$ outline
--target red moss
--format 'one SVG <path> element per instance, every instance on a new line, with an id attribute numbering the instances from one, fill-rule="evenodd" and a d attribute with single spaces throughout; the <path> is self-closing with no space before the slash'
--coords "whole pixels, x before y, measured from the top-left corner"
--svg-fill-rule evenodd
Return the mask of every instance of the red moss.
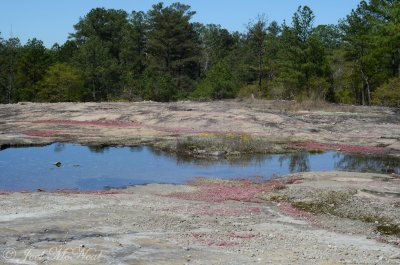
<path id="1" fill-rule="evenodd" d="M 212 179 L 202 178 L 198 178 L 189 182 L 191 185 L 199 187 L 197 191 L 187 193 L 183 192 L 173 193 L 168 196 L 170 197 L 188 200 L 193 200 L 211 202 L 237 201 L 244 202 L 263 202 L 257 195 L 263 192 L 269 192 L 286 188 L 286 183 L 295 183 L 299 180 L 298 176 L 293 178 L 268 180 L 260 183 L 254 183 L 247 179 L 243 179 L 226 181 L 215 181 L 214 183 Z"/>
<path id="2" fill-rule="evenodd" d="M 292 205 L 292 204 L 286 202 L 282 202 L 278 204 L 278 209 L 283 213 L 296 218 L 304 219 L 308 220 L 312 220 L 314 219 L 314 215 L 310 213 L 300 210 Z"/>
<path id="3" fill-rule="evenodd" d="M 191 235 L 197 239 L 204 237 L 207 235 L 205 232 L 192 232 Z"/>
<path id="4" fill-rule="evenodd" d="M 211 131 L 199 130 L 188 128 L 172 128 L 160 126 L 152 125 L 148 125 L 140 123 L 130 122 L 117 122 L 95 121 L 85 121 L 63 120 L 41 120 L 39 121 L 35 121 L 35 123 L 57 124 L 66 125 L 79 125 L 96 126 L 113 127 L 120 128 L 124 127 L 141 128 L 152 129 L 152 130 L 165 132 L 177 134 L 195 134 L 208 133 L 212 134 L 225 133 L 220 131 Z"/>
<path id="5" fill-rule="evenodd" d="M 26 131 L 22 133 L 26 135 L 28 136 L 43 137 L 51 137 L 56 135 L 57 133 L 57 131 L 47 130 L 29 130 L 31 131 Z"/>
<path id="6" fill-rule="evenodd" d="M 389 151 L 385 148 L 381 147 L 363 146 L 354 145 L 334 144 L 330 144 L 314 142 L 307 142 L 303 143 L 292 143 L 287 145 L 291 148 L 297 148 L 304 149 L 310 151 L 339 151 L 347 153 L 359 153 L 380 154 L 386 153 Z"/>
<path id="7" fill-rule="evenodd" d="M 398 248 L 400 248 L 400 239 L 394 239 L 396 240 L 390 239 L 387 237 L 380 235 L 382 236 L 379 236 L 375 237 L 375 240 L 380 243 L 388 244 Z"/>
<path id="8" fill-rule="evenodd" d="M 264 191 L 264 187 L 251 187 L 235 186 L 220 184 L 215 184 L 210 184 L 201 186 L 198 191 L 191 193 L 174 193 L 170 195 L 171 197 L 188 200 L 194 200 L 210 202 L 238 201 L 245 202 L 257 202 L 261 201 L 254 196 L 259 193 Z"/>
<path id="9" fill-rule="evenodd" d="M 213 246 L 226 247 L 238 245 L 238 242 L 234 242 L 225 240 L 207 240 L 206 242 L 208 246 Z"/>
<path id="10" fill-rule="evenodd" d="M 135 125 L 132 123 L 112 122 L 89 121 L 83 121 L 65 120 L 40 120 L 42 121 L 37 121 L 34 123 L 41 123 L 54 124 L 73 125 L 82 125 L 97 126 L 116 127 L 129 127 Z"/>
<path id="11" fill-rule="evenodd" d="M 256 234 L 248 233 L 234 233 L 236 232 L 230 234 L 230 236 L 234 238 L 249 239 L 253 238 L 257 236 Z"/>

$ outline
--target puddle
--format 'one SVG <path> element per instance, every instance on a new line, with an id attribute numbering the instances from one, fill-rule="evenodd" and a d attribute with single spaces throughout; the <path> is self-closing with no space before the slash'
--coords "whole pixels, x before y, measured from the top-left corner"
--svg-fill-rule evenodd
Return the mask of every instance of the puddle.
<path id="1" fill-rule="evenodd" d="M 339 170 L 354 171 L 363 171 L 383 173 L 395 173 L 400 174 L 400 163 L 399 159 L 380 156 L 371 156 L 344 154 L 335 152 L 328 152 L 320 154 L 298 153 L 241 158 L 240 161 L 206 161 L 174 156 L 163 152 L 154 151 L 151 147 L 109 147 L 103 148 L 61 143 L 40 147 L 10 148 L 0 151 L 0 191 L 32 191 L 38 189 L 50 190 L 63 189 L 96 190 L 108 189 L 112 187 L 120 188 L 132 185 L 155 183 L 179 184 L 198 176 L 225 178 L 236 178 L 256 176 L 261 176 L 267 178 L 298 172 Z M 62 162 L 59 167 L 55 166 L 55 162 Z"/>

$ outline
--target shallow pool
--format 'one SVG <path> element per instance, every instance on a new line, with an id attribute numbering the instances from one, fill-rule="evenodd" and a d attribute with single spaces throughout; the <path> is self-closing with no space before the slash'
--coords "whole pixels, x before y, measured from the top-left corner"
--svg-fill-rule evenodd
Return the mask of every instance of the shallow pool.
<path id="1" fill-rule="evenodd" d="M 179 184 L 198 176 L 225 178 L 238 178 L 260 176 L 267 178 L 298 172 L 338 170 L 357 171 L 366 171 L 386 173 L 400 173 L 399 159 L 375 156 L 352 155 L 333 152 L 328 152 L 320 154 L 300 153 L 246 157 L 236 161 L 209 161 L 190 159 L 186 157 L 178 157 L 162 152 L 155 151 L 149 147 L 108 147 L 104 148 L 83 146 L 82 145 L 57 143 L 51 145 L 36 147 L 10 148 L 0 151 L 0 191 L 30 191 L 38 189 L 51 190 L 64 189 L 97 190 L 125 187 L 131 185 L 155 183 L 164 183 Z M 61 162 L 60 168 L 52 164 L 57 162 Z"/>

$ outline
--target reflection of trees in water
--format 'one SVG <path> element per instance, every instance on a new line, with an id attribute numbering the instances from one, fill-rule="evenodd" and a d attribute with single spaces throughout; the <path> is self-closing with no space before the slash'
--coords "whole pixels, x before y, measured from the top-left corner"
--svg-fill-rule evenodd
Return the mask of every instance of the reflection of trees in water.
<path id="1" fill-rule="evenodd" d="M 369 171 L 387 173 L 400 173 L 400 160 L 395 158 L 382 156 L 371 156 L 356 154 L 336 154 L 334 157 L 339 160 L 335 163 L 335 167 L 342 170 L 363 171 Z"/>
<path id="2" fill-rule="evenodd" d="M 273 158 L 269 155 L 245 155 L 233 156 L 223 159 L 215 157 L 204 157 L 200 158 L 186 155 L 180 155 L 178 154 L 173 156 L 176 160 L 178 165 L 183 164 L 190 163 L 194 164 L 198 166 L 209 167 L 214 165 L 223 163 L 228 165 L 245 167 L 252 166 L 261 166 L 265 162 Z"/>
<path id="3" fill-rule="evenodd" d="M 132 153 L 140 152 L 143 151 L 143 146 L 132 146 L 130 147 L 129 148 Z"/>
<path id="4" fill-rule="evenodd" d="M 295 152 L 297 153 L 293 153 L 282 155 L 279 158 L 280 165 L 281 167 L 284 162 L 288 160 L 289 162 L 289 170 L 291 173 L 300 172 L 305 172 L 310 171 L 310 169 L 309 154 L 304 152 Z"/>
<path id="5" fill-rule="evenodd" d="M 56 143 L 54 146 L 54 152 L 58 153 L 64 150 L 66 146 L 65 145 L 64 143 Z"/>
<path id="6" fill-rule="evenodd" d="M 180 153 L 172 153 L 151 148 L 149 148 L 150 152 L 158 156 L 162 156 L 167 157 L 176 161 L 177 165 L 192 164 L 197 166 L 208 167 L 218 164 L 224 163 L 225 164 L 244 167 L 251 166 L 261 166 L 265 161 L 273 159 L 271 155 L 260 154 L 246 155 L 233 156 L 229 156 L 225 158 L 208 156 L 202 157 L 196 157 Z"/>
<path id="7" fill-rule="evenodd" d="M 111 146 L 107 146 L 98 145 L 94 146 L 88 146 L 88 148 L 91 152 L 96 153 L 103 153 L 111 148 L 109 147 Z"/>

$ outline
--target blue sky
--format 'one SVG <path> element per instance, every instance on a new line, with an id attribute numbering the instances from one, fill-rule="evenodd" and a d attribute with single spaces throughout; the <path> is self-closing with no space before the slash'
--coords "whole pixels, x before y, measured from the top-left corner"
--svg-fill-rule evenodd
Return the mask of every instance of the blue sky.
<path id="1" fill-rule="evenodd" d="M 69 33 L 73 32 L 73 25 L 93 8 L 98 7 L 121 9 L 128 11 L 147 11 L 155 3 L 160 1 L 146 0 L 36 0 L 1 0 L 0 9 L 0 30 L 2 38 L 9 38 L 12 27 L 13 36 L 20 38 L 22 43 L 33 37 L 43 40 L 46 46 L 51 47 L 55 42 L 62 43 L 66 41 Z M 323 0 L 210 0 L 182 0 L 178 2 L 190 5 L 197 13 L 193 20 L 207 24 L 211 23 L 218 24 L 230 30 L 243 32 L 247 23 L 258 15 L 264 13 L 270 21 L 275 20 L 279 22 L 285 20 L 289 21 L 299 5 L 309 5 L 316 15 L 316 24 L 333 24 L 346 16 L 361 1 L 357 0 L 337 0 L 333 1 Z M 163 1 L 166 5 L 178 1 Z"/>

